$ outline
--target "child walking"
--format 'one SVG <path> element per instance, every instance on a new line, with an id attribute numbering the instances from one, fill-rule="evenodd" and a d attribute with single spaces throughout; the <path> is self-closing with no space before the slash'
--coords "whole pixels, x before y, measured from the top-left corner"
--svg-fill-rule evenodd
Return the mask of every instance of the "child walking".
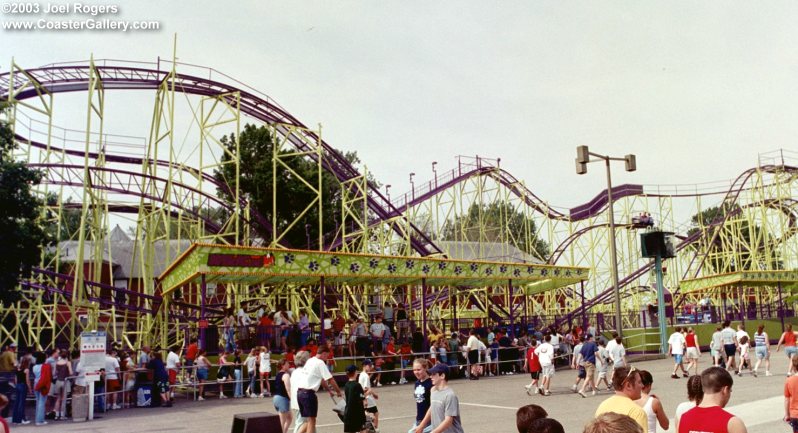
<path id="1" fill-rule="evenodd" d="M 356 433 L 365 432 L 364 428 L 366 420 L 364 404 L 365 393 L 357 378 L 357 370 L 355 365 L 349 365 L 346 369 L 348 380 L 344 387 L 344 392 L 346 404 L 343 417 L 344 429 L 344 433 Z"/>
<path id="2" fill-rule="evenodd" d="M 262 346 L 260 349 L 259 361 L 260 385 L 261 392 L 260 397 L 267 397 L 271 396 L 271 392 L 269 380 L 271 369 L 270 352 L 266 346 Z M 264 378 L 265 380 L 265 389 L 264 386 Z"/>
<path id="3" fill-rule="evenodd" d="M 530 373 L 531 379 L 530 384 L 525 386 L 526 393 L 531 396 L 533 392 L 538 392 L 540 371 L 542 370 L 538 355 L 535 354 L 535 348 L 537 345 L 536 339 L 532 338 L 531 345 L 528 349 L 525 357 L 524 370 Z"/>
<path id="4" fill-rule="evenodd" d="M 757 378 L 757 372 L 753 370 L 752 365 L 750 361 L 750 353 L 749 355 L 750 342 L 748 336 L 742 336 L 739 342 L 740 360 L 737 375 L 742 377 L 742 371 L 745 365 L 753 376 Z"/>

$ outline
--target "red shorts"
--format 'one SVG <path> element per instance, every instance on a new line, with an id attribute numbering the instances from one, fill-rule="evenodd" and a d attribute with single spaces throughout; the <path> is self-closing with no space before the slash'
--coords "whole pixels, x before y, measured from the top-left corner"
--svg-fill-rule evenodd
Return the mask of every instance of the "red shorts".
<path id="1" fill-rule="evenodd" d="M 177 371 L 175 370 L 168 370 L 169 384 L 172 385 L 176 384 L 177 380 Z"/>
<path id="2" fill-rule="evenodd" d="M 120 381 L 116 379 L 108 379 L 107 382 L 107 392 L 116 392 L 121 390 L 122 389 Z"/>

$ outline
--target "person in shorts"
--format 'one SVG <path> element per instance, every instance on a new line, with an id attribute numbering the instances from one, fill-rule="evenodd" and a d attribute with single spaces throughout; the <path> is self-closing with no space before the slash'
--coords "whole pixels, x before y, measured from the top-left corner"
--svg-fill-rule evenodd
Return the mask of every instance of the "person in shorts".
<path id="1" fill-rule="evenodd" d="M 668 354 L 673 356 L 674 360 L 674 368 L 670 378 L 679 379 L 677 372 L 680 368 L 685 378 L 689 376 L 688 372 L 685 369 L 683 363 L 683 358 L 686 342 L 684 335 L 682 333 L 682 328 L 678 326 L 668 340 L 669 349 L 668 347 Z"/>
<path id="2" fill-rule="evenodd" d="M 737 333 L 730 326 L 730 320 L 723 321 L 723 328 L 721 332 L 721 342 L 725 356 L 726 362 L 726 368 L 733 370 L 735 369 L 735 358 L 738 347 Z"/>
<path id="3" fill-rule="evenodd" d="M 108 409 L 120 409 L 122 408 L 121 404 L 117 403 L 117 394 L 123 389 L 119 379 L 120 365 L 118 360 L 116 357 L 116 350 L 111 349 L 106 356 L 105 360 L 106 382 L 106 392 L 108 395 Z"/>
<path id="4" fill-rule="evenodd" d="M 530 345 L 525 355 L 524 365 L 523 370 L 529 372 L 531 379 L 531 383 L 525 386 L 526 393 L 530 396 L 533 391 L 537 391 L 540 377 L 540 373 L 542 368 L 540 364 L 539 357 L 536 355 L 534 350 L 537 346 L 537 342 L 535 338 L 531 338 Z"/>
<path id="5" fill-rule="evenodd" d="M 373 425 L 375 429 L 378 429 L 379 419 L 379 411 L 377 407 L 376 400 L 378 397 L 371 384 L 370 376 L 375 372 L 375 367 L 370 359 L 365 359 L 362 363 L 362 370 L 358 378 L 358 382 L 363 389 L 366 403 L 366 412 L 373 414 Z"/>
<path id="6" fill-rule="evenodd" d="M 284 432 L 288 430 L 292 421 L 292 415 L 290 407 L 290 398 L 288 392 L 291 388 L 289 371 L 290 365 L 286 359 L 282 358 L 277 363 L 279 370 L 275 377 L 273 400 L 273 405 L 279 416 L 281 425 Z"/>
<path id="7" fill-rule="evenodd" d="M 692 327 L 689 327 L 685 336 L 686 344 L 686 351 L 685 358 L 688 364 L 686 368 L 688 372 L 692 369 L 694 370 L 694 374 L 698 375 L 698 362 L 700 355 L 700 346 L 698 342 L 697 337 Z"/>
<path id="8" fill-rule="evenodd" d="M 261 398 L 267 397 L 271 395 L 271 392 L 269 378 L 271 370 L 271 359 L 268 347 L 262 346 L 260 349 L 258 364 L 258 368 L 260 380 Z M 265 380 L 265 386 L 263 385 Z"/>
<path id="9" fill-rule="evenodd" d="M 535 355 L 537 355 L 540 360 L 542 380 L 538 390 L 541 395 L 551 395 L 550 390 L 551 380 L 555 374 L 554 361 L 554 348 L 551 344 L 551 335 L 544 335 L 544 343 L 543 343 L 534 349 Z"/>
<path id="10" fill-rule="evenodd" d="M 316 356 L 307 360 L 303 368 L 306 374 L 306 382 L 303 387 L 297 389 L 297 396 L 299 413 L 306 423 L 308 432 L 315 432 L 316 420 L 318 413 L 318 400 L 316 392 L 322 386 L 335 393 L 340 398 L 343 394 L 327 368 L 326 360 L 330 350 L 325 346 L 319 348 Z"/>
<path id="11" fill-rule="evenodd" d="M 778 352 L 783 343 L 785 347 L 785 352 L 789 359 L 787 375 L 789 378 L 795 371 L 792 366 L 792 361 L 798 353 L 798 346 L 796 342 L 798 336 L 798 332 L 794 331 L 791 324 L 787 324 L 785 330 L 779 340 L 777 345 L 776 352 Z"/>
<path id="12" fill-rule="evenodd" d="M 609 352 L 606 348 L 606 344 L 604 339 L 598 339 L 597 343 L 598 345 L 597 365 L 598 377 L 596 381 L 596 388 L 598 389 L 601 382 L 605 384 L 607 390 L 612 390 L 612 387 L 609 383 L 607 376 L 610 367 L 611 361 L 609 357 Z"/>
<path id="13" fill-rule="evenodd" d="M 764 330 L 764 325 L 759 324 L 757 331 L 754 335 L 755 353 L 757 360 L 756 364 L 753 368 L 755 373 L 764 359 L 766 376 L 771 376 L 770 367 L 770 361 L 769 357 L 770 353 L 770 344 L 768 335 Z"/>
<path id="14" fill-rule="evenodd" d="M 197 368 L 196 373 L 198 385 L 198 396 L 197 400 L 200 401 L 204 400 L 203 392 L 204 390 L 204 383 L 208 381 L 209 375 L 209 369 L 211 365 L 210 361 L 207 359 L 205 350 L 199 350 L 196 360 L 196 366 Z"/>

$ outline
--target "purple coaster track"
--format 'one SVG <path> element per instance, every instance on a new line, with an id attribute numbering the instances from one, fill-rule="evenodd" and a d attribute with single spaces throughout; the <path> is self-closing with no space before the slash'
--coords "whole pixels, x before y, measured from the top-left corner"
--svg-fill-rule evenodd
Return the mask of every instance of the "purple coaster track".
<path id="1" fill-rule="evenodd" d="M 318 142 L 318 137 L 296 118 L 273 102 L 262 97 L 247 89 L 209 79 L 178 73 L 174 78 L 176 92 L 201 96 L 228 98 L 231 104 L 235 103 L 229 95 L 237 92 L 240 96 L 240 109 L 245 114 L 269 124 L 277 124 L 277 130 L 286 131 L 278 125 L 284 124 L 302 128 L 301 132 L 309 142 Z M 95 66 L 106 91 L 121 90 L 157 90 L 164 80 L 168 78 L 170 71 L 123 65 L 116 65 L 103 62 L 103 66 Z M 87 91 L 89 83 L 90 65 L 86 64 L 53 66 L 25 70 L 29 77 L 52 94 Z M 354 178 L 360 175 L 357 169 L 345 159 L 343 155 L 326 143 L 321 141 L 324 154 L 322 162 L 324 169 L 332 174 L 341 182 Z M 380 219 L 385 220 L 397 213 L 392 204 L 385 198 L 374 184 L 368 183 L 368 208 Z M 8 101 L 10 94 L 14 94 L 15 101 L 38 97 L 37 89 L 31 88 L 21 89 L 22 84 L 15 81 L 15 88 L 11 88 L 10 73 L 0 74 L 0 101 Z M 413 249 L 422 256 L 443 253 L 426 234 L 411 223 L 411 231 L 410 242 Z M 312 151 L 305 141 L 294 135 L 289 135 L 288 139 L 298 151 Z M 306 157 L 315 161 L 315 156 L 311 154 Z"/>

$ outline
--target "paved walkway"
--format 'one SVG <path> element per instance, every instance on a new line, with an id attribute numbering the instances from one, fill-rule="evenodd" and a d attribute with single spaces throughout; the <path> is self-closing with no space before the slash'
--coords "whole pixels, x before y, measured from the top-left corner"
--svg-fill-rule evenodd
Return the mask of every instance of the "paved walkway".
<path id="1" fill-rule="evenodd" d="M 515 412 L 519 406 L 532 403 L 541 405 L 549 412 L 550 416 L 559 420 L 569 433 L 580 433 L 584 425 L 592 416 L 597 406 L 610 394 L 606 391 L 584 399 L 569 391 L 576 374 L 570 370 L 558 372 L 554 379 L 552 396 L 526 396 L 523 387 L 528 382 L 528 375 L 516 375 L 470 381 L 458 380 L 450 383 L 460 398 L 463 423 L 466 432 L 509 433 L 515 432 Z M 47 427 L 13 426 L 13 432 L 40 432 L 49 431 L 70 432 L 230 432 L 233 414 L 260 411 L 273 411 L 270 399 L 209 399 L 203 402 L 178 400 L 173 408 L 131 409 L 103 414 L 101 419 L 85 423 L 51 422 Z M 773 356 L 772 377 L 736 377 L 729 409 L 745 421 L 751 433 L 789 432 L 789 428 L 781 420 L 783 409 L 783 386 L 787 362 L 783 352 Z M 378 403 L 382 416 L 380 427 L 381 433 L 405 433 L 413 422 L 415 409 L 411 385 L 378 387 L 379 397 Z M 654 392 L 661 398 L 668 414 L 672 414 L 679 402 L 686 400 L 686 379 L 670 379 L 671 359 L 635 363 L 637 368 L 649 370 L 654 376 Z M 333 402 L 324 394 L 319 394 L 320 400 L 319 433 L 342 432 L 342 425 L 331 410 Z M 701 368 L 709 366 L 709 357 L 703 354 Z"/>

